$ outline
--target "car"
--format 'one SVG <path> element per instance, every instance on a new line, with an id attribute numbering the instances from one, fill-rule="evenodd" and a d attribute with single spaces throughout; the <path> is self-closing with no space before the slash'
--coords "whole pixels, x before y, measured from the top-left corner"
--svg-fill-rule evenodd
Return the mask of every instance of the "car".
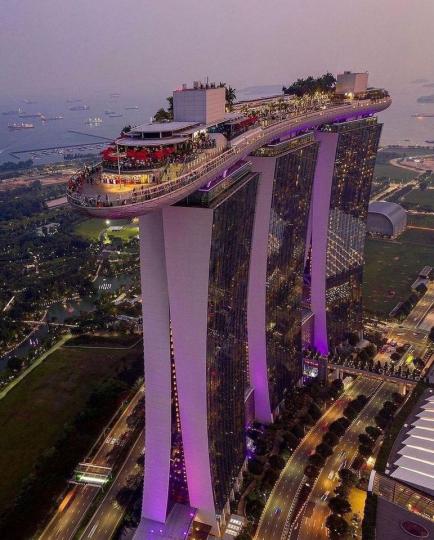
<path id="1" fill-rule="evenodd" d="M 280 507 L 276 507 L 274 510 L 273 514 L 275 515 L 275 516 L 280 514 L 281 513 L 281 509 Z"/>
<path id="2" fill-rule="evenodd" d="M 331 480 L 334 478 L 335 474 L 335 472 L 333 471 L 331 471 L 328 476 L 328 479 Z"/>
<path id="3" fill-rule="evenodd" d="M 326 491 L 321 497 L 321 500 L 325 502 L 326 501 L 327 501 L 330 491 Z"/>

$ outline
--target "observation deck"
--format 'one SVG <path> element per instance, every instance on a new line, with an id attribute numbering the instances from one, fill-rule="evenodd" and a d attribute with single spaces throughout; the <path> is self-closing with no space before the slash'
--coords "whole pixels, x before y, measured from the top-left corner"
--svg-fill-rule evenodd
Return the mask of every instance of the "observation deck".
<path id="1" fill-rule="evenodd" d="M 236 113 L 219 124 L 209 126 L 192 123 L 169 122 L 138 127 L 117 139 L 112 147 L 104 151 L 102 163 L 92 168 L 86 168 L 70 179 L 67 191 L 67 199 L 73 207 L 91 216 L 100 218 L 119 219 L 139 216 L 176 203 L 225 173 L 229 169 L 263 146 L 275 141 L 286 140 L 326 124 L 369 117 L 389 107 L 392 100 L 386 95 L 377 99 L 352 100 L 337 104 L 329 100 L 322 103 L 298 103 L 296 107 L 276 107 L 270 115 L 270 109 L 256 110 L 246 117 Z M 233 130 L 229 134 L 228 126 Z"/>

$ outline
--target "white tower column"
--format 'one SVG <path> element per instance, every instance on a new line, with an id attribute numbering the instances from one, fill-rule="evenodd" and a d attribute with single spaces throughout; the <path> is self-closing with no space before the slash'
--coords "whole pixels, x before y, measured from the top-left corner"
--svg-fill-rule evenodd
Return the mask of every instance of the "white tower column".
<path id="1" fill-rule="evenodd" d="M 250 383 L 254 389 L 255 403 L 255 415 L 257 420 L 264 423 L 272 423 L 272 413 L 270 403 L 268 380 L 266 334 L 266 287 L 267 277 L 268 243 L 276 158 L 260 158 L 250 157 L 253 164 L 253 170 L 260 173 L 258 183 L 252 240 L 248 290 L 248 305 L 247 318 L 248 340 Z"/>
<path id="2" fill-rule="evenodd" d="M 143 320 L 143 334 L 145 377 L 145 453 L 144 486 L 142 509 L 142 517 L 164 523 L 166 518 L 170 468 L 171 440 L 171 382 L 169 305 L 163 229 L 162 210 L 139 217 L 140 245 L 140 262 Z"/>
<path id="3" fill-rule="evenodd" d="M 208 293 L 213 215 L 213 210 L 205 208 L 183 207 L 168 207 L 163 210 L 168 282 L 170 298 L 170 308 L 178 394 L 185 463 L 190 502 L 191 506 L 198 509 L 196 519 L 212 526 L 212 533 L 218 535 L 210 466 L 210 453 L 208 431 L 207 374 Z"/>
<path id="4" fill-rule="evenodd" d="M 338 138 L 338 134 L 317 132 L 315 137 L 320 143 L 317 160 L 313 187 L 310 217 L 310 226 L 312 242 L 311 271 L 311 308 L 314 315 L 314 345 L 321 354 L 328 354 L 327 320 L 326 305 L 326 275 L 328 234 L 331 192 Z"/>

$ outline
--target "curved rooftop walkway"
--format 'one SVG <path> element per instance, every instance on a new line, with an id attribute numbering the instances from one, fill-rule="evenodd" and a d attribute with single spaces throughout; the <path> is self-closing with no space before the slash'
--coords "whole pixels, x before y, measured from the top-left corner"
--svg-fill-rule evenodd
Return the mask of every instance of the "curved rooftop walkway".
<path id="1" fill-rule="evenodd" d="M 315 129 L 324 124 L 357 119 L 370 116 L 387 108 L 391 102 L 391 98 L 384 98 L 377 100 L 371 100 L 355 101 L 349 104 L 329 106 L 328 108 L 291 116 L 285 119 L 274 123 L 266 127 L 249 131 L 232 143 L 232 146 L 215 157 L 208 159 L 194 170 L 186 174 L 156 185 L 151 185 L 133 194 L 129 190 L 114 200 L 107 202 L 93 200 L 88 196 L 71 191 L 67 193 L 68 201 L 74 206 L 96 217 L 114 219 L 143 215 L 156 209 L 175 204 L 221 174 L 254 151 L 278 138 L 289 138 L 307 130 Z"/>

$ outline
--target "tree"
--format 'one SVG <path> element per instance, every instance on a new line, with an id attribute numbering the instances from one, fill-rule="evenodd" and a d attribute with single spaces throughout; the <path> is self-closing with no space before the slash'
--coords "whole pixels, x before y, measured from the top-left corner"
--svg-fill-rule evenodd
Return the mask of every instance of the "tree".
<path id="1" fill-rule="evenodd" d="M 389 424 L 389 420 L 382 416 L 380 416 L 379 414 L 375 416 L 375 422 L 380 429 L 384 431 L 388 425 Z"/>
<path id="2" fill-rule="evenodd" d="M 294 435 L 300 439 L 304 436 L 304 429 L 300 424 L 296 424 L 292 427 L 291 431 Z"/>
<path id="3" fill-rule="evenodd" d="M 356 417 L 358 413 L 358 411 L 354 404 L 350 404 L 345 408 L 344 413 L 345 417 L 349 419 L 350 420 L 354 420 Z"/>
<path id="4" fill-rule="evenodd" d="M 312 418 L 317 422 L 322 415 L 322 414 L 321 410 L 315 402 L 312 402 L 309 408 L 309 413 Z"/>
<path id="5" fill-rule="evenodd" d="M 233 105 L 236 100 L 236 90 L 229 85 L 227 87 L 225 84 L 225 94 L 226 106 L 229 111 L 231 111 L 233 107 Z"/>
<path id="6" fill-rule="evenodd" d="M 324 443 L 320 443 L 316 448 L 316 452 L 326 458 L 332 455 L 333 454 L 333 450 L 332 447 L 327 444 L 323 442 Z"/>
<path id="7" fill-rule="evenodd" d="M 304 471 L 304 473 L 308 478 L 312 479 L 317 477 L 319 473 L 319 469 L 313 465 L 307 465 Z"/>
<path id="8" fill-rule="evenodd" d="M 359 452 L 361 455 L 362 456 L 366 458 L 370 457 L 372 453 L 372 446 L 369 446 L 361 444 L 360 446 L 359 444 Z"/>
<path id="9" fill-rule="evenodd" d="M 330 431 L 328 431 L 323 437 L 323 442 L 324 442 L 330 446 L 333 447 L 339 442 L 339 437 L 334 433 Z"/>
<path id="10" fill-rule="evenodd" d="M 374 442 L 369 436 L 363 433 L 360 433 L 358 437 L 360 444 L 367 446 L 373 446 Z"/>
<path id="11" fill-rule="evenodd" d="M 334 421 L 329 427 L 329 432 L 333 433 L 334 434 L 338 437 L 339 437 L 343 436 L 346 430 L 346 428 L 344 428 L 340 422 L 336 421 Z"/>
<path id="12" fill-rule="evenodd" d="M 253 459 L 248 462 L 248 471 L 252 474 L 258 476 L 262 474 L 264 467 L 264 465 L 259 461 L 255 459 Z"/>
<path id="13" fill-rule="evenodd" d="M 308 457 L 308 459 L 310 464 L 311 464 L 316 467 L 320 468 L 324 466 L 325 462 L 325 458 L 321 455 L 317 453 L 315 453 Z"/>
<path id="14" fill-rule="evenodd" d="M 298 438 L 291 432 L 284 432 L 283 437 L 287 445 L 290 450 L 293 450 L 298 446 L 299 442 L 299 438 Z"/>
<path id="15" fill-rule="evenodd" d="M 404 400 L 405 399 L 403 395 L 397 392 L 393 392 L 392 394 L 392 398 L 395 403 L 397 404 L 401 404 Z"/>
<path id="16" fill-rule="evenodd" d="M 370 358 L 373 358 L 375 355 L 377 351 L 377 350 L 376 346 L 372 343 L 371 343 L 364 349 Z"/>
<path id="17" fill-rule="evenodd" d="M 353 347 L 354 347 L 358 344 L 359 340 L 359 337 L 357 333 L 350 333 L 348 336 L 348 343 Z"/>
<path id="18" fill-rule="evenodd" d="M 161 108 L 155 113 L 154 118 L 154 119 L 156 122 L 160 122 L 167 121 L 171 120 L 171 116 L 170 113 L 163 108 Z"/>
<path id="19" fill-rule="evenodd" d="M 381 430 L 376 427 L 372 426 L 367 426 L 365 429 L 366 432 L 371 439 L 376 440 L 381 434 L 382 433 Z"/>
<path id="20" fill-rule="evenodd" d="M 119 491 L 116 496 L 116 500 L 119 505 L 124 508 L 126 508 L 134 494 L 134 490 L 133 489 L 126 486 L 123 486 Z"/>
<path id="21" fill-rule="evenodd" d="M 356 485 L 357 481 L 357 477 L 354 472 L 350 469 L 346 468 L 344 468 L 339 471 L 339 476 L 340 478 L 342 483 L 349 486 L 349 487 L 354 486 Z"/>
<path id="22" fill-rule="evenodd" d="M 13 356 L 9 358 L 7 362 L 7 366 L 10 371 L 18 371 L 21 369 L 22 365 L 22 360 L 16 357 L 17 356 Z"/>
<path id="23" fill-rule="evenodd" d="M 328 505 L 331 511 L 337 514 L 342 515 L 351 512 L 351 506 L 349 502 L 344 498 L 340 496 L 336 496 L 332 498 L 329 501 Z"/>
<path id="24" fill-rule="evenodd" d="M 340 535 L 344 535 L 349 531 L 349 526 L 345 519 L 340 516 L 336 514 L 330 514 L 326 520 L 326 526 L 329 530 L 331 534 Z"/>
<path id="25" fill-rule="evenodd" d="M 280 456 L 276 455 L 272 455 L 269 459 L 269 463 L 272 468 L 277 470 L 281 470 L 285 467 L 285 463 L 284 459 Z"/>

